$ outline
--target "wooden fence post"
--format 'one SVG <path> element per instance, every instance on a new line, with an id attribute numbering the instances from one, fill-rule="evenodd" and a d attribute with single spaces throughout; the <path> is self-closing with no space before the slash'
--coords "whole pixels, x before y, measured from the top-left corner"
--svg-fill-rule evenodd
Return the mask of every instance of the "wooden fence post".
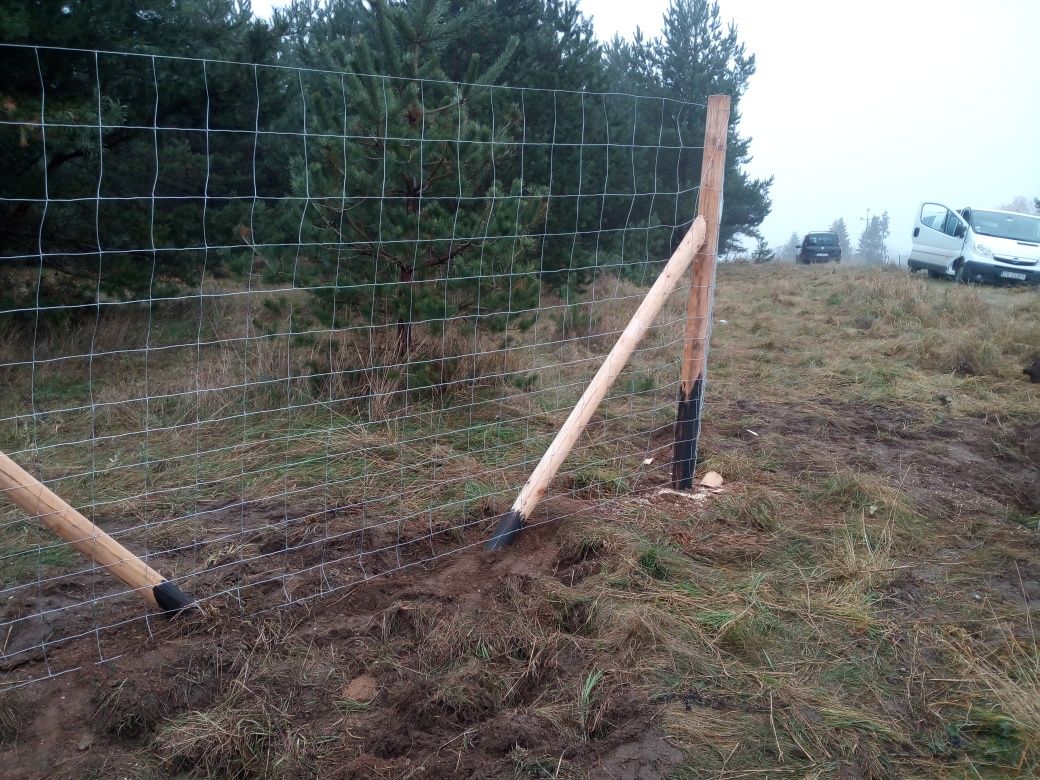
<path id="1" fill-rule="evenodd" d="M 610 388 L 617 379 L 639 342 L 650 327 L 669 295 L 678 285 L 703 243 L 707 229 L 703 218 L 697 217 L 631 319 L 521 490 L 510 511 L 503 515 L 492 538 L 485 544 L 488 550 L 499 550 L 510 544 L 524 526 L 536 505 L 546 493 L 549 485 Z"/>
<path id="2" fill-rule="evenodd" d="M 672 468 L 672 486 L 676 489 L 692 488 L 697 456 L 700 423 L 707 364 L 708 341 L 719 234 L 730 108 L 730 97 L 726 95 L 711 95 L 708 102 L 698 202 L 698 215 L 705 219 L 707 231 L 704 244 L 694 260 L 691 275 L 691 286 L 688 299 L 677 413 L 675 426 Z"/>

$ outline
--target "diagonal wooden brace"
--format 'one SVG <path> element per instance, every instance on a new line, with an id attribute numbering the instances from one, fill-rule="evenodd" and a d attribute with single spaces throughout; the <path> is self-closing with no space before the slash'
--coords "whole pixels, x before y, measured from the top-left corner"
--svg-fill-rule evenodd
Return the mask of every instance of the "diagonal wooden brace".
<path id="1" fill-rule="evenodd" d="M 503 515 L 498 527 L 485 547 L 490 550 L 498 550 L 510 544 L 528 519 L 594 413 L 628 361 L 635 348 L 653 322 L 668 296 L 682 279 L 705 239 L 706 226 L 703 217 L 698 217 L 693 223 L 598 371 L 525 484 L 510 511 Z"/>
<path id="2" fill-rule="evenodd" d="M 196 604 L 194 600 L 63 500 L 4 453 L 0 453 L 0 492 L 30 516 L 38 518 L 42 524 L 85 556 L 134 589 L 149 603 L 168 615 L 173 616 Z"/>

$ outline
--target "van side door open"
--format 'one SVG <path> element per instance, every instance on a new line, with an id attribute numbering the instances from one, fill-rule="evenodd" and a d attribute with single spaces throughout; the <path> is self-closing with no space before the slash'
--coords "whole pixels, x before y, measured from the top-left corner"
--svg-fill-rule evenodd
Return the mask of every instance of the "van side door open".
<path id="1" fill-rule="evenodd" d="M 935 271 L 950 272 L 954 260 L 961 256 L 967 228 L 967 224 L 956 212 L 941 204 L 925 202 L 919 208 L 913 236 L 913 246 L 908 262 L 911 267 L 917 267 Z"/>

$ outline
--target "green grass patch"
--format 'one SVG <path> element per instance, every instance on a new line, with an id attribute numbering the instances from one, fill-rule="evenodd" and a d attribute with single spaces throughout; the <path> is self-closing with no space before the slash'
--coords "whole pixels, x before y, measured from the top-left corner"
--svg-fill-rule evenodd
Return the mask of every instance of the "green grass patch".
<path id="1" fill-rule="evenodd" d="M 71 546 L 56 537 L 28 524 L 16 524 L 0 531 L 0 557 L 3 561 L 0 571 L 0 585 L 7 586 L 30 582 L 38 577 L 57 570 L 71 570 L 81 557 Z"/>

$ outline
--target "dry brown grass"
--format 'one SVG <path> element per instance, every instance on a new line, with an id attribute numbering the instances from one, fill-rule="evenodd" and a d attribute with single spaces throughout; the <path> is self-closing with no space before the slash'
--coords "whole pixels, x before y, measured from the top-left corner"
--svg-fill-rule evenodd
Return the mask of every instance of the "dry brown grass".
<path id="1" fill-rule="evenodd" d="M 1040 347 L 1040 297 L 1035 289 L 961 286 L 910 275 L 897 269 L 858 267 L 721 266 L 715 315 L 728 323 L 714 326 L 712 382 L 716 400 L 755 397 L 755 389 L 768 390 L 768 398 L 800 403 L 823 397 L 853 402 L 894 403 L 934 414 L 943 411 L 936 402 L 937 395 L 951 398 L 958 413 L 975 415 L 1004 414 L 1008 408 L 1040 420 L 1040 401 L 1021 376 L 1022 366 Z"/>
<path id="2" fill-rule="evenodd" d="M 1004 624 L 1002 641 L 989 646 L 960 631 L 950 632 L 941 640 L 953 667 L 959 671 L 961 678 L 957 684 L 963 707 L 963 723 L 959 726 L 965 734 L 973 735 L 991 751 L 1011 765 L 1016 772 L 1035 771 L 1040 764 L 1040 662 L 1035 637 L 1031 635 L 1024 641 L 1015 637 L 1013 627 Z"/>
<path id="3" fill-rule="evenodd" d="M 6 748 L 16 741 L 23 731 L 25 722 L 23 709 L 24 705 L 21 701 L 17 692 L 0 693 L 0 749 Z"/>
<path id="4" fill-rule="evenodd" d="M 805 777 L 1031 777 L 1040 771 L 1040 688 L 1032 614 L 1040 588 L 1035 526 L 1010 520 L 1037 513 L 1012 483 L 980 484 L 965 474 L 1031 475 L 1025 446 L 1040 417 L 1040 395 L 1020 373 L 1022 360 L 1040 347 L 1040 304 L 1035 290 L 955 287 L 876 268 L 723 266 L 720 275 L 703 445 L 704 464 L 727 477 L 723 492 L 702 503 L 654 492 L 656 475 L 638 470 L 654 427 L 666 428 L 674 331 L 653 331 L 633 370 L 646 375 L 646 403 L 634 385 L 604 410 L 619 417 L 593 427 L 554 489 L 596 509 L 552 527 L 539 548 L 518 554 L 516 569 L 451 579 L 445 596 L 436 566 L 381 606 L 338 598 L 319 601 L 293 625 L 258 627 L 211 700 L 171 714 L 137 745 L 135 756 L 192 776 L 285 776 L 370 770 L 370 776 L 448 776 L 488 770 L 486 731 L 505 723 L 528 742 L 495 741 L 495 772 L 522 777 L 597 777 L 595 759 L 660 728 L 684 754 L 666 775 L 673 778 Z M 587 309 L 550 313 L 510 343 L 518 347 L 572 333 L 580 338 L 531 352 L 502 352 L 503 334 L 486 334 L 478 364 L 442 364 L 458 394 L 414 400 L 406 418 L 392 402 L 402 378 L 365 367 L 367 354 L 393 355 L 392 339 L 371 344 L 346 336 L 332 351 L 336 385 L 310 388 L 313 399 L 356 392 L 373 396 L 371 409 L 321 408 L 316 417 L 266 418 L 227 459 L 257 469 L 317 459 L 278 475 L 317 500 L 390 493 L 371 513 L 383 517 L 420 515 L 423 531 L 501 512 L 526 473 L 522 467 L 495 470 L 504 451 L 535 457 L 591 374 L 608 332 L 624 326 L 626 307 L 602 305 L 590 322 Z M 468 344 L 465 332 L 418 339 L 416 352 L 433 363 Z M 362 672 L 378 680 L 378 694 L 370 703 L 343 700 L 344 683 Z M 299 366 L 329 358 L 329 344 L 299 344 Z M 333 474 L 353 480 L 339 492 L 323 493 L 327 449 Z M 535 376 L 526 387 L 487 380 L 522 368 Z M 286 431 L 308 432 L 279 450 L 257 445 Z M 213 381 L 242 355 L 213 353 Z M 196 478 L 191 463 L 162 477 L 174 486 Z M 260 479 L 245 485 L 247 495 L 262 496 L 283 484 Z M 199 434 L 203 449 L 229 432 L 215 425 Z M 422 452 L 401 445 L 416 434 L 432 437 Z M 273 348 L 257 365 L 276 372 L 280 354 Z M 135 507 L 140 516 L 162 517 L 168 505 Z M 450 405 L 474 402 L 471 431 L 470 410 L 452 417 Z M 205 555 L 241 555 L 225 542 Z"/>
<path id="5" fill-rule="evenodd" d="M 322 689 L 321 701 L 329 702 L 343 687 L 343 674 L 337 669 L 336 658 L 299 641 L 300 615 L 259 618 L 245 634 L 249 645 L 238 648 L 221 664 L 233 671 L 221 680 L 215 697 L 205 708 L 189 709 L 169 718 L 157 728 L 152 738 L 151 749 L 165 767 L 177 773 L 209 777 L 254 778 L 297 778 L 310 770 L 305 759 L 309 746 L 307 733 L 293 718 L 296 700 L 318 686 Z"/>

